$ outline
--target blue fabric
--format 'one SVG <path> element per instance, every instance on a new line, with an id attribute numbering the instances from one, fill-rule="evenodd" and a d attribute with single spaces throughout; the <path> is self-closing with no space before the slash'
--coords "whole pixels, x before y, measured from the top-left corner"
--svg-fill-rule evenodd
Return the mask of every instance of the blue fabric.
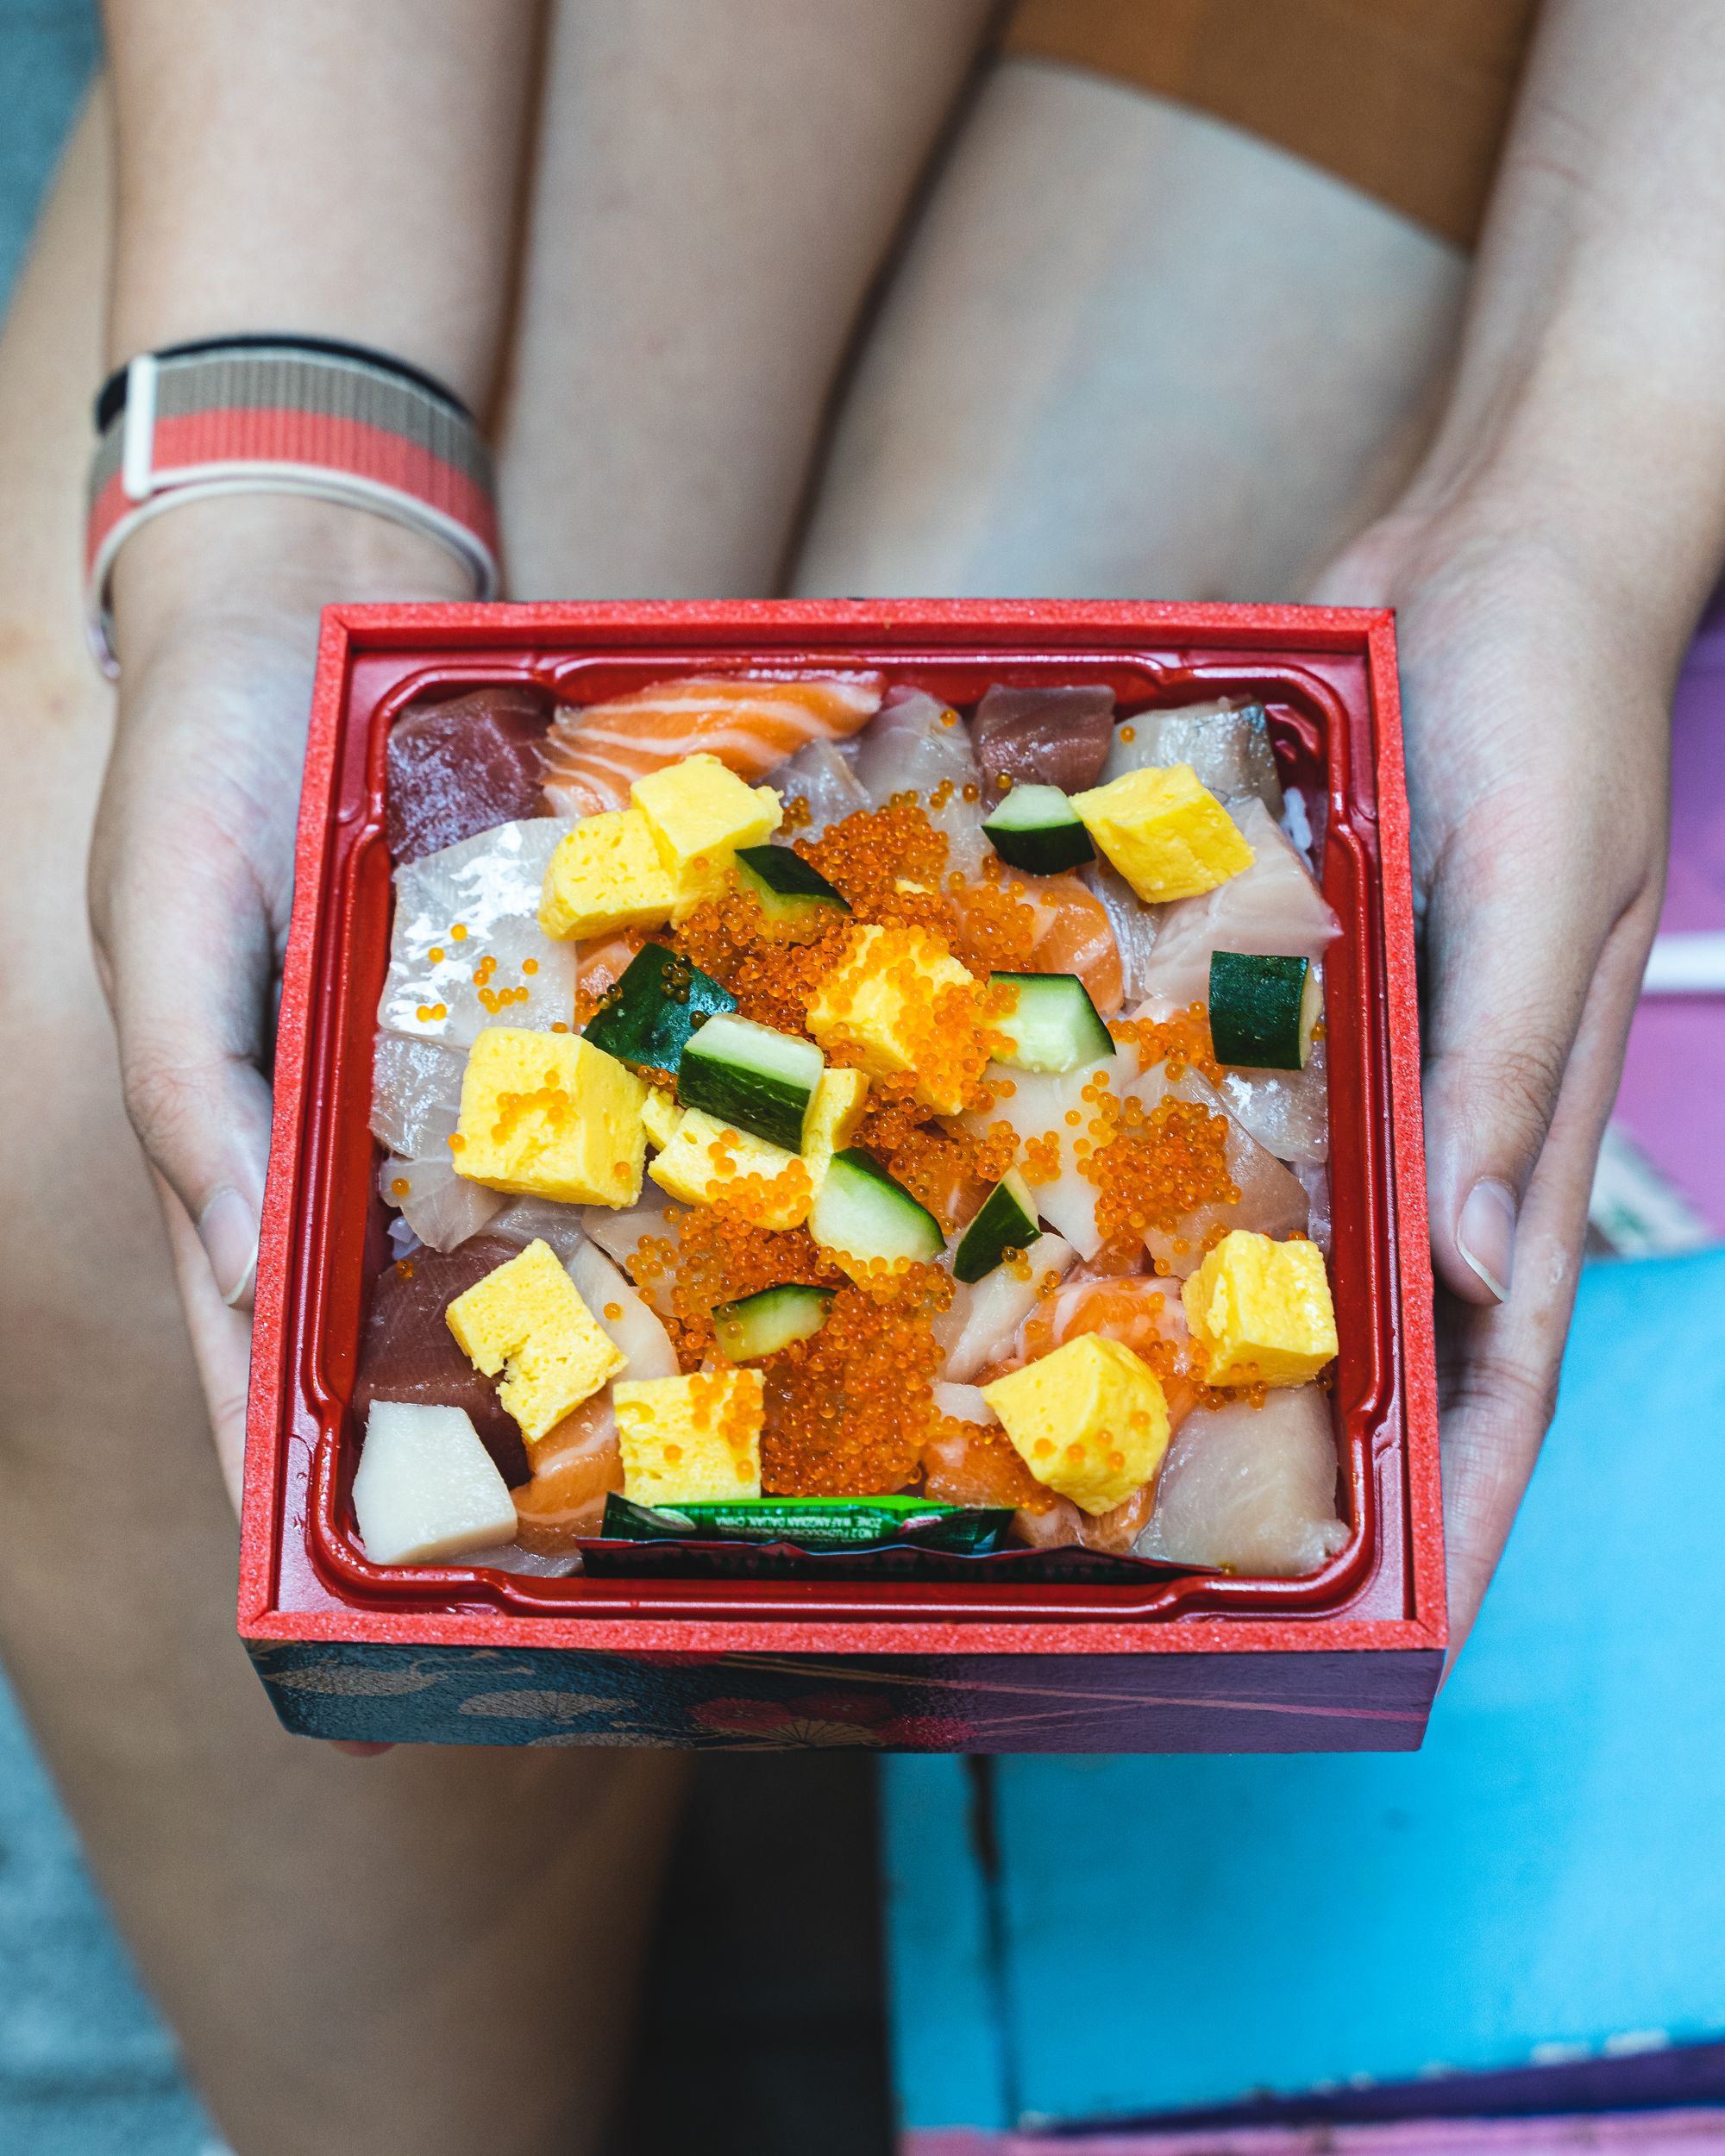
<path id="1" fill-rule="evenodd" d="M 949 1874 L 968 1791 L 944 1762 L 894 1761 L 887 1771 L 897 2075 L 911 2124 L 1000 2126 L 1017 2115 L 1070 2121 L 1238 2103 L 1257 2093 L 1496 2068 L 1725 2036 L 1725 1250 L 1689 1258 L 1596 1267 L 1584 1275 L 1558 1419 L 1484 1615 L 1417 1755 L 1270 1758 L 1011 1758 L 994 1770 L 993 1878 Z M 948 1935 L 975 1931 L 978 1896 L 989 1903 L 999 1965 L 993 1976 L 957 1983 Z M 989 2047 L 969 2018 L 998 2012 L 999 2079 L 987 2086 L 975 2063 Z"/>

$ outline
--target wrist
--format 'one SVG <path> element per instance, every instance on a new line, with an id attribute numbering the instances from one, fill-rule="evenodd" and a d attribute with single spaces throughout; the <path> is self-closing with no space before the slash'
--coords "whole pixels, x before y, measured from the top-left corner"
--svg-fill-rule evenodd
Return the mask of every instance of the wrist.
<path id="1" fill-rule="evenodd" d="M 145 665 L 161 643 L 217 624 L 303 635 L 315 632 L 317 617 L 325 605 L 409 599 L 458 600 L 471 597 L 472 583 L 461 563 L 440 542 L 383 516 L 346 505 L 293 495 L 260 493 L 175 505 L 142 525 L 129 538 L 115 562 L 111 587 L 116 648 L 124 666 Z"/>

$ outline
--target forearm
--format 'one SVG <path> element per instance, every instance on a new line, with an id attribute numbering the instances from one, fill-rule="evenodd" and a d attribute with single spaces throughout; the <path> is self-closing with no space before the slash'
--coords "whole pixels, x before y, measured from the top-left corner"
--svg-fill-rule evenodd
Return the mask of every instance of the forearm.
<path id="1" fill-rule="evenodd" d="M 1484 235 L 1452 393 L 1442 424 L 1403 512 L 1430 517 L 1465 499 L 1473 519 L 1514 523 L 1539 504 L 1538 528 L 1521 534 L 1553 548 L 1635 609 L 1627 629 L 1680 642 L 1725 553 L 1725 18 L 1713 0 L 1548 0 Z"/>
<path id="2" fill-rule="evenodd" d="M 108 337 L 112 363 L 173 341 L 263 329 L 325 335 L 376 345 L 434 373 L 479 409 L 491 396 L 503 332 L 522 163 L 530 57 L 537 10 L 532 0 L 109 0 L 106 12 L 116 144 L 116 233 Z"/>

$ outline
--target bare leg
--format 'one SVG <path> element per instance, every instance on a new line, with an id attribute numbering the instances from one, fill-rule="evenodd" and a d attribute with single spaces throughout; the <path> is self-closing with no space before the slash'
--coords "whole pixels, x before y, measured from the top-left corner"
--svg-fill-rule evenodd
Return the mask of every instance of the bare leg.
<path id="1" fill-rule="evenodd" d="M 795 582 L 799 590 L 1208 598 L 1291 598 L 1327 555 L 1386 501 L 1415 453 L 1457 323 L 1465 264 L 1453 249 L 1301 160 L 1170 103 L 1077 71 L 1016 60 L 1000 66 L 979 101 L 883 308 L 844 411 Z"/>
<path id="2" fill-rule="evenodd" d="M 964 80 L 991 0 L 727 0 L 724 7 L 691 7 L 686 0 L 565 0 L 555 18 L 503 480 L 514 589 L 522 598 L 763 595 L 776 586 L 826 400 L 864 297 Z"/>
<path id="3" fill-rule="evenodd" d="M 624 2042 L 645 1917 L 682 1777 L 676 1763 L 649 1753 L 405 1750 L 362 1765 L 280 1733 L 234 1638 L 234 1531 L 192 1369 L 162 1228 L 120 1102 L 112 1044 L 84 929 L 83 862 L 112 711 L 83 651 L 72 577 L 105 238 L 105 148 L 100 109 L 79 132 L 0 349 L 0 841 L 12 912 L 0 998 L 0 1647 L 116 1911 L 222 2126 L 242 2156 L 575 2151 L 593 2145 Z M 607 256 L 604 229 L 621 210 L 576 160 L 574 200 L 550 190 L 536 253 L 586 265 L 571 306 L 530 300 L 502 464 L 527 589 L 749 590 L 768 583 L 798 498 L 825 381 L 943 109 L 923 73 L 923 137 L 903 118 L 913 81 L 860 87 L 856 53 L 823 94 L 860 112 L 858 224 L 800 222 L 783 251 L 763 241 L 772 205 L 731 189 L 725 155 L 754 169 L 776 112 L 800 113 L 817 91 L 792 67 L 770 85 L 786 11 L 761 5 L 702 80 L 756 86 L 750 129 L 737 134 L 736 103 L 668 102 L 656 135 L 650 85 L 688 53 L 608 48 L 617 82 L 638 86 L 648 175 L 691 157 L 703 175 L 689 209 L 745 200 L 749 213 L 702 227 L 735 314 L 710 376 L 643 329 L 635 365 L 605 368 L 612 325 L 679 281 L 640 272 L 680 191 L 634 217 L 631 248 Z M 932 21 L 948 95 L 963 75 L 969 8 Z M 605 486 L 583 477 L 582 433 L 610 458 Z M 687 10 L 631 11 L 650 42 Z M 805 161 L 820 153 L 818 128 L 798 137 Z"/>

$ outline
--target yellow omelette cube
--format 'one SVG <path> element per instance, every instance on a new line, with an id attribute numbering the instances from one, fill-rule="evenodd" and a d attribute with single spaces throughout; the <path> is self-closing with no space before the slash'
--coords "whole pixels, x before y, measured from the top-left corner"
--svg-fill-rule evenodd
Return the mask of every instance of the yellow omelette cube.
<path id="1" fill-rule="evenodd" d="M 649 774 L 631 784 L 631 798 L 652 829 L 662 862 L 672 875 L 676 892 L 673 918 L 681 918 L 722 885 L 737 848 L 763 844 L 783 819 L 779 795 L 769 787 L 751 788 L 714 755 L 702 751 Z"/>
<path id="2" fill-rule="evenodd" d="M 606 935 L 624 928 L 660 926 L 669 921 L 677 897 L 676 877 L 664 863 L 650 823 L 638 809 L 599 813 L 581 818 L 556 846 L 547 871 L 537 918 L 546 935 L 564 940 Z"/>
<path id="3" fill-rule="evenodd" d="M 763 1419 L 763 1382 L 756 1369 L 732 1369 L 718 1372 L 616 1383 L 612 1394 L 627 1498 L 647 1506 L 757 1498 L 761 1495 L 760 1435 Z"/>
<path id="4" fill-rule="evenodd" d="M 1200 782 L 1189 764 L 1164 768 L 1145 767 L 1072 798 L 1072 805 L 1097 846 L 1145 903 L 1157 903 L 1198 894 L 1219 886 L 1252 864 L 1256 855 L 1220 801 Z"/>
<path id="5" fill-rule="evenodd" d="M 864 1072 L 831 1065 L 825 1069 L 811 1099 L 804 1126 L 802 1158 L 809 1171 L 812 1193 L 818 1194 L 833 1155 L 851 1146 L 866 1107 L 869 1083 Z"/>
<path id="6" fill-rule="evenodd" d="M 643 1112 L 643 1127 L 648 1143 L 662 1150 L 671 1143 L 681 1112 L 672 1093 L 666 1087 L 649 1087 Z"/>
<path id="7" fill-rule="evenodd" d="M 1033 1477 L 1095 1517 L 1120 1504 L 1156 1474 L 1170 1442 L 1170 1415 L 1160 1380 L 1126 1344 L 1097 1334 L 1085 1334 L 981 1389 Z"/>
<path id="8" fill-rule="evenodd" d="M 975 981 L 938 937 L 916 927 L 860 924 L 852 927 L 844 955 L 807 1011 L 808 1029 L 823 1048 L 849 1045 L 867 1071 L 883 1077 L 913 1072 L 916 1100 L 942 1113 L 962 1110 L 988 1057 L 978 1018 Z"/>
<path id="9" fill-rule="evenodd" d="M 680 1112 L 672 1137 L 648 1166 L 647 1174 L 672 1196 L 686 1203 L 707 1206 L 726 1198 L 756 1225 L 783 1232 L 803 1224 L 815 1193 L 809 1172 L 800 1156 L 697 1109 Z"/>
<path id="10" fill-rule="evenodd" d="M 536 1239 L 518 1256 L 495 1269 L 447 1305 L 446 1320 L 460 1347 L 486 1376 L 506 1372 L 498 1391 L 500 1403 L 518 1422 L 530 1444 L 537 1441 L 627 1364 L 627 1358 L 599 1327 L 549 1244 Z"/>
<path id="11" fill-rule="evenodd" d="M 1214 1386 L 1297 1386 L 1311 1381 L 1339 1351 L 1333 1300 L 1323 1256 L 1315 1244 L 1303 1239 L 1280 1242 L 1251 1231 L 1234 1230 L 1225 1237 L 1183 1285 L 1182 1301 L 1192 1341 L 1203 1357 L 1199 1375 Z"/>
<path id="12" fill-rule="evenodd" d="M 579 1037 L 494 1026 L 480 1032 L 468 1054 L 456 1133 L 450 1141 L 455 1170 L 467 1180 L 510 1193 L 618 1207 L 633 1204 L 639 1196 L 645 1149 L 643 1115 L 647 1087 L 628 1068 Z"/>

